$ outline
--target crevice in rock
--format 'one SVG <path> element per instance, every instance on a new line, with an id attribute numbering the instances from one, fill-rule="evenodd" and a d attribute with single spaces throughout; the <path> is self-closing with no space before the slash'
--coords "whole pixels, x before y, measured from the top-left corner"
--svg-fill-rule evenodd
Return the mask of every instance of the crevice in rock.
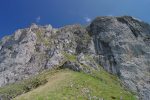
<path id="1" fill-rule="evenodd" d="M 122 18 L 117 18 L 118 21 L 127 25 L 131 30 L 133 34 L 136 38 L 140 35 L 140 31 L 135 29 L 132 25 L 131 26 L 129 22 L 128 24 L 128 21 L 126 19 Z"/>

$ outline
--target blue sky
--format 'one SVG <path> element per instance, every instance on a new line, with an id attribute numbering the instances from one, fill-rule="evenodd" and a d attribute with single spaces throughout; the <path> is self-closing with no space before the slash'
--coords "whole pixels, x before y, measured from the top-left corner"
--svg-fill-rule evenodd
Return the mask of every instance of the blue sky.
<path id="1" fill-rule="evenodd" d="M 29 26 L 32 23 L 36 23 L 41 25 L 50 24 L 54 27 L 59 27 L 64 25 L 77 23 L 86 24 L 90 22 L 91 20 L 97 16 L 117 16 L 128 15 L 136 17 L 149 23 L 150 23 L 150 0 L 0 0 L 0 38 L 5 35 L 11 34 L 16 30 L 20 28 L 24 28 Z"/>

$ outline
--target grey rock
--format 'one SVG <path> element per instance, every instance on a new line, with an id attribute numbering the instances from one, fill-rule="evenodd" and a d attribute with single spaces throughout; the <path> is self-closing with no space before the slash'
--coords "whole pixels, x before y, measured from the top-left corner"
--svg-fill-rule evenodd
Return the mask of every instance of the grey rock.
<path id="1" fill-rule="evenodd" d="M 33 24 L 28 28 L 18 30 L 12 35 L 2 38 L 0 46 L 0 87 L 9 84 L 25 79 L 27 79 L 31 76 L 39 74 L 42 71 L 49 69 L 57 68 L 61 66 L 64 68 L 68 68 L 77 71 L 83 71 L 86 73 L 90 73 L 91 70 L 98 70 L 100 65 L 102 65 L 106 71 L 117 75 L 122 81 L 125 86 L 134 92 L 136 92 L 141 100 L 150 100 L 150 38 L 150 25 L 144 22 L 138 20 L 132 17 L 126 16 L 120 17 L 98 17 L 86 28 L 80 25 L 70 25 L 60 28 L 53 28 L 51 25 L 41 26 Z M 76 61 L 72 61 L 69 59 L 67 59 L 64 53 L 76 56 Z"/>
<path id="2" fill-rule="evenodd" d="M 12 99 L 8 97 L 10 96 L 0 94 L 0 100 L 10 100 Z"/>
<path id="3" fill-rule="evenodd" d="M 68 68 L 74 71 L 82 71 L 82 66 L 75 62 L 67 61 L 67 63 L 66 61 L 62 67 L 64 68 Z"/>
<path id="4" fill-rule="evenodd" d="M 86 55 L 82 53 L 78 55 L 77 59 L 78 63 L 82 64 L 80 65 L 84 65 L 84 66 L 93 68 L 94 70 L 98 70 L 98 65 L 95 61 L 92 55 L 88 56 L 90 55 Z"/>
<path id="5" fill-rule="evenodd" d="M 66 26 L 62 28 L 57 29 L 53 28 L 52 27 L 51 25 L 41 26 L 35 25 L 37 24 L 32 24 L 29 28 L 21 29 L 17 30 L 13 35 L 5 37 L 1 40 L 2 42 L 0 52 L 0 86 L 3 86 L 18 81 L 29 78 L 29 77 L 37 74 L 44 70 L 50 69 L 61 66 L 62 65 L 66 62 L 66 58 L 64 56 L 63 52 L 69 53 L 72 54 L 76 54 L 79 48 L 81 53 L 84 50 L 84 53 L 89 52 L 91 51 L 89 50 L 84 49 L 87 48 L 88 46 L 92 41 L 91 37 L 88 35 L 86 29 L 84 28 L 80 25 L 72 25 Z M 85 38 L 88 37 L 88 39 Z M 93 52 L 92 49 L 91 52 Z"/>
<path id="6" fill-rule="evenodd" d="M 99 17 L 94 20 L 88 28 L 89 32 L 94 39 L 95 46 L 97 54 L 98 56 L 99 54 L 99 63 L 109 72 L 115 74 L 117 74 L 124 83 L 124 85 L 133 91 L 140 94 L 139 95 L 141 100 L 149 100 L 150 98 L 150 82 L 149 84 L 150 78 L 150 52 L 150 48 L 149 44 L 150 40 L 150 25 L 144 22 L 138 20 L 132 17 L 126 16 L 122 16 L 124 17 Z"/>
<path id="7" fill-rule="evenodd" d="M 75 71 L 82 71 L 86 73 L 91 73 L 92 70 L 99 70 L 98 65 L 94 59 L 92 55 L 89 55 L 91 56 L 82 53 L 78 55 L 77 54 L 77 58 L 76 61 L 67 61 L 63 64 L 62 68 L 68 68 Z"/>

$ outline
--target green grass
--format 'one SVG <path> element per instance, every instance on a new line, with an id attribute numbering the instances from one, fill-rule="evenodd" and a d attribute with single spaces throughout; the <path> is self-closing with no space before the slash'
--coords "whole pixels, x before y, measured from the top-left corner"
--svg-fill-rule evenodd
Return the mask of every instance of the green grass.
<path id="1" fill-rule="evenodd" d="M 37 42 L 42 43 L 46 46 L 50 46 L 49 47 L 51 46 L 51 42 L 49 38 L 43 37 L 43 33 L 45 33 L 41 30 L 37 30 L 35 31 L 37 38 Z"/>
<path id="2" fill-rule="evenodd" d="M 0 45 L 2 45 L 2 41 L 0 39 Z"/>
<path id="3" fill-rule="evenodd" d="M 67 60 L 75 62 L 77 61 L 77 59 L 76 55 L 71 54 L 64 52 L 63 53 L 63 54 L 66 58 Z"/>
<path id="4" fill-rule="evenodd" d="M 6 47 L 10 50 L 13 50 L 13 46 L 11 45 L 10 45 Z"/>
<path id="5" fill-rule="evenodd" d="M 27 93 L 21 95 L 15 98 L 14 100 L 98 100 L 101 98 L 103 98 L 105 100 L 120 100 L 120 96 L 121 98 L 122 96 L 123 100 L 136 100 L 134 95 L 122 88 L 119 81 L 117 77 L 110 74 L 109 74 L 102 69 L 100 70 L 102 71 L 95 71 L 90 75 L 80 72 L 75 72 L 68 70 L 61 70 L 53 74 L 49 73 L 45 73 L 45 75 L 43 76 L 47 77 L 47 81 L 48 81 L 46 84 L 39 87 Z"/>
<path id="6" fill-rule="evenodd" d="M 6 95 L 10 97 L 11 98 L 16 97 L 16 96 L 29 91 L 35 88 L 37 88 L 37 87 L 47 81 L 42 81 L 37 78 L 35 78 L 27 81 L 25 81 L 21 83 L 14 84 L 7 86 L 6 86 L 2 88 L 0 88 L 0 94 Z"/>
<path id="7" fill-rule="evenodd" d="M 57 70 L 54 70 L 50 71 L 45 71 L 42 73 L 34 77 L 32 77 L 29 79 L 18 82 L 13 84 L 7 85 L 3 87 L 0 88 L 0 94 L 10 98 L 13 98 L 17 96 L 30 91 L 36 88 L 41 85 L 45 84 L 46 83 L 48 78 L 47 77 L 52 74 L 56 72 L 57 72 Z"/>
<path id="8" fill-rule="evenodd" d="M 36 76 L 26 80 L 0 88 L 0 94 L 2 94 L 8 96 L 12 98 L 17 97 L 13 100 L 98 100 L 103 98 L 105 100 L 120 100 L 120 98 L 123 98 L 123 100 L 136 100 L 135 96 L 133 94 L 122 87 L 121 88 L 120 80 L 115 76 L 106 72 L 102 67 L 98 67 L 101 69 L 99 70 L 94 70 L 88 69 L 92 71 L 88 74 L 86 74 L 82 72 L 76 72 L 64 69 L 57 69 L 60 67 L 56 67 L 58 68 L 50 71 L 45 71 Z M 75 55 L 72 55 L 67 53 L 63 53 L 66 58 L 67 59 L 74 62 L 77 62 L 77 59 Z M 92 60 L 94 59 L 90 58 L 87 54 L 86 59 L 88 60 Z M 88 66 L 81 65 L 84 66 L 82 67 L 88 68 Z"/>
<path id="9" fill-rule="evenodd" d="M 40 30 L 36 31 L 38 32 L 35 32 L 39 42 L 43 41 L 42 40 L 42 34 Z"/>

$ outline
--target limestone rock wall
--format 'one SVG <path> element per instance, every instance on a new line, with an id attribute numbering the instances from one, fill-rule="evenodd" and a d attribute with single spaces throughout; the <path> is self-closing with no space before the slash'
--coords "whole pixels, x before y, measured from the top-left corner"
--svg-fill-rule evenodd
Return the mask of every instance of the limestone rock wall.
<path id="1" fill-rule="evenodd" d="M 126 16 L 122 16 L 124 17 L 97 17 L 91 24 L 88 28 L 89 32 L 94 39 L 95 46 L 97 54 L 98 56 L 99 54 L 99 63 L 109 72 L 114 73 L 112 74 L 117 74 L 124 83 L 126 87 L 127 87 L 133 91 L 139 93 L 141 99 L 144 100 L 149 100 L 150 98 L 150 48 L 149 44 L 150 40 L 150 25 L 147 24 L 132 17 Z"/>
<path id="2" fill-rule="evenodd" d="M 87 73 L 90 73 L 89 67 L 94 70 L 98 69 L 99 65 L 101 65 L 110 73 L 116 74 L 122 81 L 125 86 L 134 92 L 138 93 L 141 100 L 150 100 L 150 25 L 136 19 L 132 17 L 127 16 L 117 17 L 106 17 L 97 17 L 87 28 L 80 25 L 70 25 L 60 28 L 54 28 L 50 25 L 40 26 L 33 24 L 28 28 L 22 29 L 17 30 L 13 35 L 4 37 L 0 43 L 0 86 L 2 86 L 22 80 L 28 78 L 33 75 L 37 74 L 44 70 L 56 68 L 60 66 L 72 69 L 76 71 L 83 71 Z"/>

